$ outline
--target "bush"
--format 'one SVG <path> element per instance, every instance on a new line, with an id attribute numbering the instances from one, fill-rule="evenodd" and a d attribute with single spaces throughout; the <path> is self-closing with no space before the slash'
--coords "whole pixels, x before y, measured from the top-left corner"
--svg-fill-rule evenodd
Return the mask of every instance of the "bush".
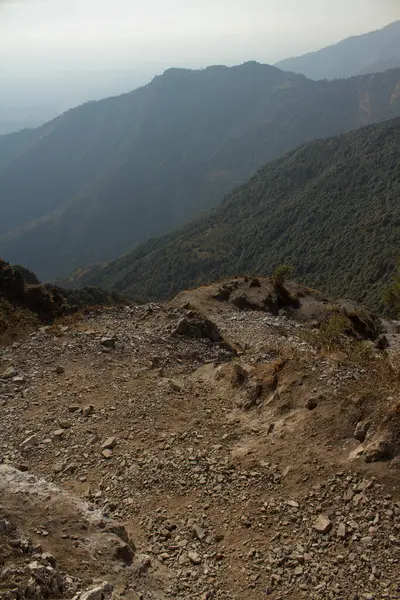
<path id="1" fill-rule="evenodd" d="M 346 350 L 349 342 L 350 341 L 348 336 L 353 330 L 351 322 L 346 316 L 337 311 L 335 311 L 332 315 L 320 328 L 320 339 L 323 345 L 330 349 L 334 349 L 334 348 Z"/>
<path id="2" fill-rule="evenodd" d="M 274 271 L 271 277 L 271 280 L 273 284 L 275 289 L 279 289 L 283 287 L 286 280 L 289 275 L 293 273 L 293 267 L 288 265 L 279 265 Z"/>
<path id="3" fill-rule="evenodd" d="M 384 289 L 382 293 L 382 299 L 387 308 L 390 315 L 397 318 L 400 314 L 400 259 L 397 264 L 396 271 L 390 283 Z"/>

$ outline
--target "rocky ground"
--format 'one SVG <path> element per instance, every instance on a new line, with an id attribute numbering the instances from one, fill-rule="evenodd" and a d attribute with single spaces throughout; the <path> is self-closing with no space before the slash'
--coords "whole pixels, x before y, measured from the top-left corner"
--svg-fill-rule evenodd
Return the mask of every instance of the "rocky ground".
<path id="1" fill-rule="evenodd" d="M 182 294 L 170 304 L 109 309 L 40 329 L 22 341 L 0 350 L 0 598 L 55 598 L 97 600 L 104 598 L 229 600 L 290 599 L 400 599 L 400 417 L 398 365 L 399 335 L 394 327 L 386 336 L 390 348 L 382 353 L 371 341 L 366 356 L 316 343 L 314 308 L 292 318 L 282 310 L 277 317 L 257 306 L 238 308 L 238 303 L 216 299 L 216 286 Z"/>

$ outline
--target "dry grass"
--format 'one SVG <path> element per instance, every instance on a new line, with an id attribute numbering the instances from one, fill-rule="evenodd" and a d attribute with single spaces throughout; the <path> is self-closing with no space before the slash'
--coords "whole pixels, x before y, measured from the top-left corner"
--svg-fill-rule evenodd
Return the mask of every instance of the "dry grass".
<path id="1" fill-rule="evenodd" d="M 9 344 L 28 335 L 40 324 L 37 318 L 33 313 L 26 309 L 18 308 L 13 307 L 11 304 L 4 300 L 0 300 L 0 346 L 4 346 Z"/>

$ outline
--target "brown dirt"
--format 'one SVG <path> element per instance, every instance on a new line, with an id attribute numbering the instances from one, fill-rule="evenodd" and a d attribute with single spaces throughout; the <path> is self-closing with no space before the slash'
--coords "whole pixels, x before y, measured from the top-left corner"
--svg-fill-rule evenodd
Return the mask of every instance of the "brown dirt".
<path id="1" fill-rule="evenodd" d="M 306 333 L 309 318 L 294 320 L 257 310 L 238 310 L 232 303 L 215 300 L 217 285 L 181 294 L 173 303 L 92 313 L 66 327 L 44 328 L 19 345 L 4 349 L 0 357 L 0 374 L 12 365 L 19 375 L 0 382 L 2 421 L 0 448 L 4 463 L 44 478 L 67 494 L 67 500 L 55 502 L 51 493 L 38 498 L 0 485 L 0 503 L 2 510 L 24 534 L 53 554 L 61 571 L 76 578 L 81 589 L 97 578 L 115 584 L 114 598 L 215 598 L 229 600 L 356 598 L 399 598 L 400 519 L 399 432 L 397 356 L 398 334 L 390 334 L 390 359 L 371 350 L 368 359 L 356 360 L 344 352 L 313 348 Z M 102 520 L 123 523 L 137 548 L 133 566 L 128 566 L 92 541 L 100 534 L 98 521 L 93 523 L 79 503 L 88 502 L 90 512 L 99 511 Z M 189 303 L 218 327 L 224 339 L 240 350 L 238 356 L 225 345 L 174 334 L 180 319 L 190 313 Z M 393 445 L 393 456 L 385 462 L 366 463 L 363 453 L 383 439 Z M 333 529 L 320 535 L 312 526 L 320 513 L 328 515 Z M 359 421 L 370 423 L 364 445 L 352 437 Z M 116 438 L 108 457 L 104 457 L 102 445 L 110 437 Z M 115 347 L 105 348 L 100 339 L 115 336 Z M 24 450 L 23 442 L 33 434 L 37 438 Z M 345 537 L 337 536 L 340 523 L 346 528 Z M 94 406 L 85 417 L 81 410 L 89 405 Z"/>

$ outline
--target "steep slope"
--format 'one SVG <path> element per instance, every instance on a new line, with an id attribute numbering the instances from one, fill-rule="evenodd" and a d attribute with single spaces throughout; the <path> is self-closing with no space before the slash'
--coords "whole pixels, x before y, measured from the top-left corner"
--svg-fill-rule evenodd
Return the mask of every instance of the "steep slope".
<path id="1" fill-rule="evenodd" d="M 208 215 L 167 236 L 152 240 L 117 260 L 80 274 L 76 281 L 113 288 L 140 297 L 155 298 L 166 297 L 181 289 L 224 276 L 242 272 L 270 273 L 277 264 L 292 264 L 300 278 L 338 295 L 345 295 L 374 304 L 379 302 L 381 288 L 393 268 L 400 242 L 400 118 L 330 139 L 310 143 L 265 166 L 246 184 L 232 191 L 220 206 Z"/>
<path id="2" fill-rule="evenodd" d="M 400 114 L 400 69 L 333 82 L 312 82 L 301 76 L 256 63 L 247 63 L 236 68 L 211 67 L 201 71 L 171 69 L 147 86 L 123 96 L 85 105 L 67 113 L 33 133 L 29 131 L 29 145 L 23 137 L 8 136 L 0 142 L 4 158 L 0 183 L 0 199 L 2 210 L 0 229 L 0 253 L 12 262 L 24 264 L 45 278 L 64 274 L 81 265 L 114 257 L 153 235 L 167 232 L 218 203 L 229 189 L 247 179 L 262 165 L 296 146 L 319 137 L 327 137 Z"/>
<path id="3" fill-rule="evenodd" d="M 372 73 L 400 66 L 400 20 L 378 30 L 365 34 L 348 38 L 336 44 L 302 56 L 286 59 L 276 64 L 277 68 L 303 74 L 312 79 L 318 80 L 323 79 L 333 79 L 350 77 L 362 73 Z"/>
<path id="4" fill-rule="evenodd" d="M 0 176 L 2 175 L 8 165 L 16 158 L 24 152 L 28 150 L 31 142 L 35 142 L 40 136 L 41 130 L 25 129 L 10 135 L 0 135 Z"/>

